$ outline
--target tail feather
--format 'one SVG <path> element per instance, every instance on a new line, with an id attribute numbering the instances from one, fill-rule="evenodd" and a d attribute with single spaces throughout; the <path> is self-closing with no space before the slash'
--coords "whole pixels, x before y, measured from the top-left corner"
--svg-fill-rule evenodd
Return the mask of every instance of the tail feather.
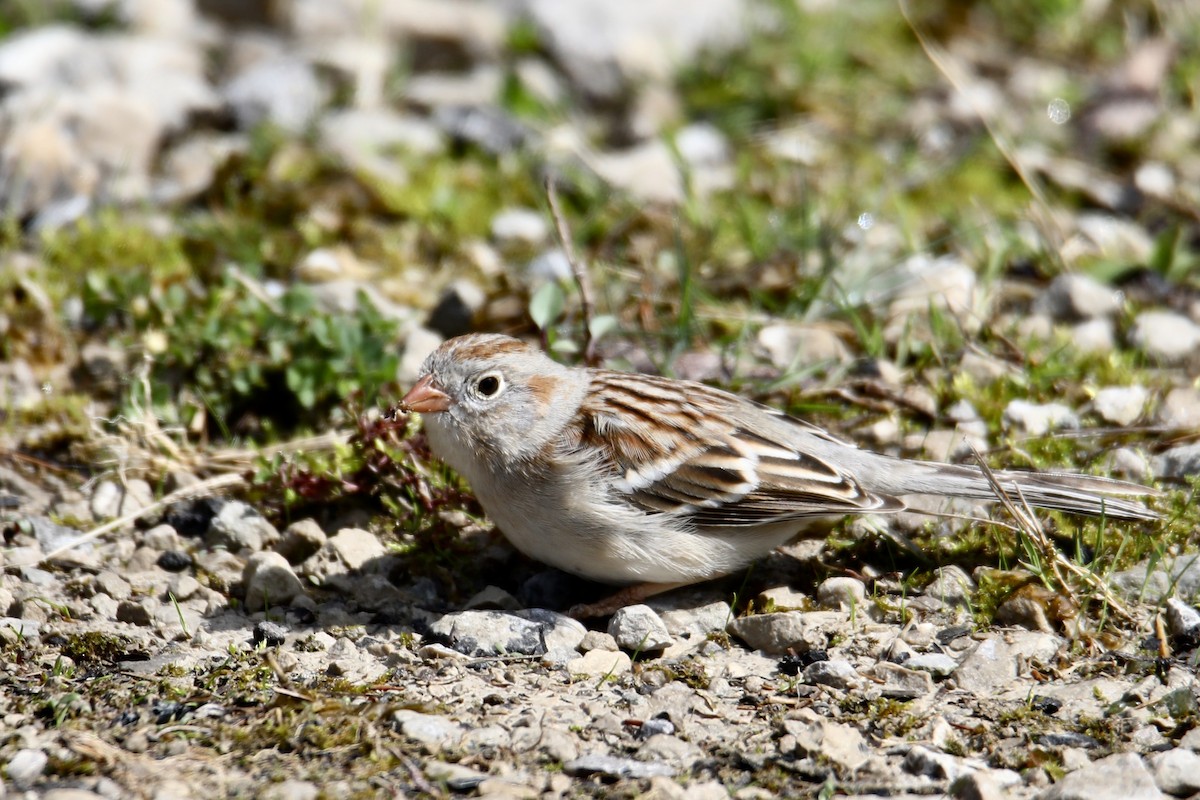
<path id="1" fill-rule="evenodd" d="M 1032 506 L 1080 514 L 1130 520 L 1158 520 L 1162 516 L 1139 502 L 1120 498 L 1160 496 L 1161 492 L 1153 488 L 1134 483 L 1106 478 L 1068 473 L 999 470 L 994 473 L 1001 488 L 1017 503 L 1026 502 Z M 889 489 L 895 494 L 930 494 L 979 499 L 997 499 L 996 490 L 979 468 L 924 462 L 907 462 L 912 469 L 901 470 L 891 476 Z"/>

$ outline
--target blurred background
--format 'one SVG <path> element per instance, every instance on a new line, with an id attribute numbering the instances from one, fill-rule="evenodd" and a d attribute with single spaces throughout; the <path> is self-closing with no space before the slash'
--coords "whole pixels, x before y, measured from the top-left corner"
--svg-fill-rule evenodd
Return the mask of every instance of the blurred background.
<path id="1" fill-rule="evenodd" d="M 0 386 L 8 409 L 53 408 L 70 419 L 147 408 L 194 440 L 269 440 L 346 423 L 346 398 L 372 403 L 384 386 L 411 381 L 422 358 L 441 339 L 477 328 L 540 336 L 564 359 L 576 358 L 583 341 L 578 294 L 546 200 L 547 177 L 560 188 L 565 224 L 597 286 L 595 330 L 608 363 L 781 392 L 795 410 L 838 413 L 830 404 L 786 392 L 833 386 L 853 363 L 881 360 L 948 386 L 937 368 L 965 366 L 984 381 L 1005 375 L 1037 341 L 1106 355 L 1136 344 L 1128 359 L 1182 365 L 1199 342 L 1196 263 L 1200 231 L 1200 13 L 1192 2 L 833 3 L 822 0 L 273 0 L 3 0 L 0 4 Z M 1141 308 L 1173 315 L 1163 336 L 1136 321 Z M 938 387 L 914 407 L 931 414 L 957 399 Z M 1026 393 L 1058 395 L 1062 388 L 1035 380 Z M 1094 278 L 1082 290 L 1061 276 Z M 1001 404 L 983 414 L 998 425 Z"/>

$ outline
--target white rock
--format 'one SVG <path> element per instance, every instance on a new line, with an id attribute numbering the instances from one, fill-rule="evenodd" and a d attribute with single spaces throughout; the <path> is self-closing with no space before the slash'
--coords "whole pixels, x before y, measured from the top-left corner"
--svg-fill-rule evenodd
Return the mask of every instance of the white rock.
<path id="1" fill-rule="evenodd" d="M 596 649 L 590 651 L 579 657 L 566 661 L 563 667 L 569 675 L 603 676 L 608 675 L 621 675 L 629 672 L 632 667 L 632 661 L 629 655 L 624 652 Z"/>
<path id="2" fill-rule="evenodd" d="M 1151 357 L 1170 363 L 1182 361 L 1200 354 L 1200 326 L 1181 314 L 1169 311 L 1154 310 L 1143 312 L 1136 317 L 1130 337 L 1132 343 Z"/>
<path id="3" fill-rule="evenodd" d="M 246 593 L 246 606 L 249 611 L 255 611 L 270 607 L 286 606 L 297 596 L 303 594 L 303 585 L 284 556 L 274 551 L 256 552 L 248 558 L 243 574 L 243 583 Z"/>
<path id="4" fill-rule="evenodd" d="M 836 659 L 813 662 L 805 668 L 803 674 L 804 683 L 819 685 L 825 685 L 846 691 L 856 688 L 862 685 L 864 681 L 852 664 L 847 661 Z"/>
<path id="5" fill-rule="evenodd" d="M 1058 320 L 1073 319 L 1087 319 L 1115 314 L 1120 310 L 1123 297 L 1121 293 L 1085 275 L 1069 273 L 1057 276 L 1040 296 L 1034 307 Z"/>
<path id="6" fill-rule="evenodd" d="M 846 611 L 856 611 L 863 614 L 866 604 L 866 589 L 862 581 L 849 577 L 843 576 L 828 578 L 819 585 L 817 593 L 818 602 L 823 606 Z"/>
<path id="7" fill-rule="evenodd" d="M 1135 385 L 1126 387 L 1106 387 L 1098 391 L 1092 401 L 1092 407 L 1099 416 L 1107 422 L 1117 425 L 1126 426 L 1133 424 L 1141 415 L 1145 407 L 1149 394 L 1144 387 Z"/>
<path id="8" fill-rule="evenodd" d="M 27 748 L 18 750 L 8 762 L 6 766 L 7 777 L 17 789 L 29 789 L 44 772 L 49 760 L 47 754 L 41 750 Z"/>
<path id="9" fill-rule="evenodd" d="M 675 205 L 684 200 L 684 190 L 682 177 L 671 151 L 661 141 L 651 141 L 625 150 L 599 153 L 585 159 L 586 163 L 601 179 L 626 192 L 635 200 Z"/>
<path id="10" fill-rule="evenodd" d="M 524 6 L 554 57 L 574 82 L 590 95 L 609 98 L 620 95 L 629 83 L 649 79 L 666 80 L 680 67 L 703 53 L 709 56 L 743 42 L 747 32 L 745 7 L 735 0 L 698 0 L 684 4 L 671 0 L 576 0 L 566 3 L 555 0 L 527 0 Z"/>
<path id="11" fill-rule="evenodd" d="M 1159 789 L 1169 794 L 1179 796 L 1188 796 L 1200 791 L 1200 755 L 1188 749 L 1176 748 L 1149 756 L 1149 763 Z"/>
<path id="12" fill-rule="evenodd" d="M 501 244 L 514 244 L 536 245 L 543 242 L 549 234 L 549 225 L 544 215 L 536 210 L 525 208 L 507 208 L 498 212 L 491 221 L 491 235 Z"/>
<path id="13" fill-rule="evenodd" d="M 1121 753 L 1104 758 L 1066 775 L 1063 779 L 1037 796 L 1037 800 L 1164 800 L 1165 796 L 1155 785 L 1153 778 L 1140 757 L 1135 753 Z"/>
<path id="14" fill-rule="evenodd" d="M 311 65 L 300 58 L 289 56 L 279 56 L 261 60 L 247 67 L 226 84 L 222 91 L 225 100 L 232 108 L 240 128 L 246 130 L 264 122 L 269 122 L 291 133 L 301 133 L 315 117 L 325 101 L 326 92 L 319 82 Z"/>
<path id="15" fill-rule="evenodd" d="M 1164 399 L 1155 416 L 1159 423 L 1167 426 L 1183 428 L 1200 428 L 1200 388 L 1185 386 L 1171 389 Z"/>
<path id="16" fill-rule="evenodd" d="M 674 640 L 668 632 L 661 618 L 648 605 L 638 604 L 619 609 L 612 617 L 608 626 L 608 632 L 623 650 L 639 653 L 651 653 L 660 651 L 672 644 Z"/>
<path id="17" fill-rule="evenodd" d="M 1006 407 L 1003 413 L 1003 420 L 1008 426 L 1017 428 L 1033 436 L 1043 435 L 1053 430 L 1078 428 L 1080 423 L 1078 418 L 1070 408 L 1060 403 L 1037 404 L 1022 400 L 1012 400 Z"/>
<path id="18" fill-rule="evenodd" d="M 1072 343 L 1076 350 L 1083 354 L 1100 353 L 1107 353 L 1113 351 L 1116 346 L 1115 332 L 1112 320 L 1107 317 L 1098 317 L 1077 324 L 1071 328 L 1071 337 Z"/>
<path id="19" fill-rule="evenodd" d="M 834 365 L 848 361 L 850 354 L 848 347 L 830 327 L 814 324 L 792 323 L 779 323 L 765 326 L 758 333 L 757 342 L 766 354 L 772 365 L 781 370 L 787 370 L 822 364 Z"/>

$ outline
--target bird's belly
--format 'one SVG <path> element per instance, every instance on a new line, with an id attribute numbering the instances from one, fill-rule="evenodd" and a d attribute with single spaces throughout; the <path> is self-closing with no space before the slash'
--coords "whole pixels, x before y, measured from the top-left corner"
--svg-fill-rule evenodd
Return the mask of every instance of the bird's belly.
<path id="1" fill-rule="evenodd" d="M 763 556 L 793 537 L 800 525 L 794 523 L 753 530 L 708 531 L 685 528 L 664 515 L 649 514 L 619 501 L 600 506 L 581 502 L 547 483 L 532 499 L 526 492 L 480 491 L 476 493 L 489 517 L 518 550 L 541 562 L 585 578 L 615 584 L 640 583 L 690 583 L 726 575 Z"/>

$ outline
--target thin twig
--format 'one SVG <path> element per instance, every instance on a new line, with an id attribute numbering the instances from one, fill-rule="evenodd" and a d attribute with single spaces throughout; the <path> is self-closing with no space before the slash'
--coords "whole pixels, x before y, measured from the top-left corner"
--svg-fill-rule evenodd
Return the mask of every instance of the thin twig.
<path id="1" fill-rule="evenodd" d="M 597 366 L 599 362 L 592 332 L 592 322 L 594 307 L 591 282 L 588 271 L 578 258 L 574 248 L 572 236 L 558 201 L 556 183 L 552 175 L 547 175 L 545 185 L 549 204 L 559 240 L 569 264 L 580 294 L 585 341 L 584 360 L 588 366 Z"/>

